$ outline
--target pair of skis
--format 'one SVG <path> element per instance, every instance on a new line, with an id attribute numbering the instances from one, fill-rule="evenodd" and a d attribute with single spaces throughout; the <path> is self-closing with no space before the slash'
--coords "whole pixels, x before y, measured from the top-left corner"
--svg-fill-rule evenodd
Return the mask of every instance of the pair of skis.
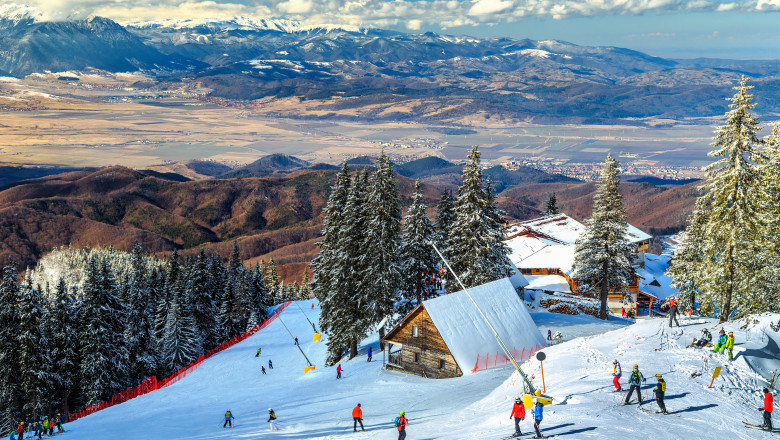
<path id="1" fill-rule="evenodd" d="M 501 440 L 506 440 L 522 438 L 523 439 L 531 439 L 535 438 L 535 433 L 533 432 L 523 434 L 519 435 L 515 434 L 501 438 Z M 556 437 L 554 436 L 556 435 L 550 435 L 548 436 L 543 436 L 540 438 L 545 439 Z"/>
<path id="2" fill-rule="evenodd" d="M 680 417 L 679 415 L 675 414 L 668 413 L 664 413 L 660 411 L 657 411 L 644 408 L 638 408 L 641 410 L 645 412 L 657 414 L 666 415 L 671 416 Z"/>
<path id="3" fill-rule="evenodd" d="M 753 424 L 743 421 L 743 425 L 744 424 L 746 428 L 751 429 L 760 430 L 765 432 L 769 432 L 780 435 L 780 431 L 771 431 L 762 426 Z"/>

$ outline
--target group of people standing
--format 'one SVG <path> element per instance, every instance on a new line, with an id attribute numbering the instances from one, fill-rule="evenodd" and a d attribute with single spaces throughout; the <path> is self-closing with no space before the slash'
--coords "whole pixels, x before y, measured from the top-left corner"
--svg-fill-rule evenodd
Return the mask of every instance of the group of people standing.
<path id="1" fill-rule="evenodd" d="M 55 417 L 44 417 L 41 419 L 30 423 L 20 422 L 16 430 L 11 432 L 10 439 L 13 440 L 24 440 L 25 434 L 33 436 L 31 437 L 40 439 L 44 435 L 51 436 L 55 436 L 55 426 L 58 434 L 64 432 L 63 423 L 64 425 L 64 419 L 59 412 Z"/>
<path id="2" fill-rule="evenodd" d="M 630 404 L 633 393 L 636 392 L 639 406 L 641 407 L 642 403 L 641 385 L 647 381 L 640 371 L 637 364 L 633 364 L 632 371 L 629 380 L 629 388 L 623 403 L 625 405 Z M 664 403 L 664 397 L 666 390 L 666 383 L 661 373 L 655 375 L 657 382 L 656 386 L 653 391 L 654 392 L 659 409 L 662 414 L 669 414 Z M 624 391 L 621 386 L 619 381 L 622 376 L 622 369 L 619 362 L 616 358 L 613 362 L 613 384 L 616 392 Z"/>
<path id="3" fill-rule="evenodd" d="M 531 409 L 534 420 L 534 429 L 536 435 L 532 438 L 543 438 L 540 428 L 540 425 L 543 419 L 543 405 L 539 400 L 539 396 L 541 396 L 541 392 L 537 390 L 532 400 L 532 404 Z M 514 438 L 523 435 L 520 428 L 520 422 L 524 420 L 526 415 L 526 409 L 521 397 L 517 396 L 513 405 L 510 419 L 514 418 L 515 428 Z"/>

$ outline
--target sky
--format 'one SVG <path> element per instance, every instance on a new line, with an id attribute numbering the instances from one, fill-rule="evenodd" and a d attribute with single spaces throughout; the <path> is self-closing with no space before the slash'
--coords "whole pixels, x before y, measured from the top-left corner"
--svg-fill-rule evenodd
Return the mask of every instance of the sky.
<path id="1" fill-rule="evenodd" d="M 670 58 L 716 57 L 746 59 L 780 59 L 780 0 L 457 0 L 116 0 L 28 0 L 26 4 L 38 8 L 45 19 L 80 18 L 97 14 L 121 22 L 143 19 L 168 18 L 218 18 L 240 15 L 253 17 L 293 19 L 309 24 L 346 24 L 382 28 L 414 33 L 430 31 L 459 35 L 562 40 L 583 45 L 620 46 Z"/>

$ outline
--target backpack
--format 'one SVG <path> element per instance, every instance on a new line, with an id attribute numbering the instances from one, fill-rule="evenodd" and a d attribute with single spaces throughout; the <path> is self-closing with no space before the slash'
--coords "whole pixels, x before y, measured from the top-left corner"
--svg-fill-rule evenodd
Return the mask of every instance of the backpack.
<path id="1" fill-rule="evenodd" d="M 634 383 L 638 384 L 640 380 L 640 373 L 638 372 L 632 372 L 630 379 L 630 383 Z"/>
<path id="2" fill-rule="evenodd" d="M 394 421 L 394 425 L 395 427 L 399 427 L 400 423 L 400 417 L 396 417 Z"/>

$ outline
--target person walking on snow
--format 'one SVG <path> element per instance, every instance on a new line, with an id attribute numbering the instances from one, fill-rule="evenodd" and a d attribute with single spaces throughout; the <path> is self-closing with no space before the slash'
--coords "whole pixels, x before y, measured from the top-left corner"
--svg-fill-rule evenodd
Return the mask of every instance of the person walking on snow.
<path id="1" fill-rule="evenodd" d="M 365 431 L 362 420 L 362 412 L 361 405 L 359 402 L 356 407 L 352 409 L 353 425 L 353 432 L 357 432 L 356 428 L 358 423 L 360 424 L 362 432 L 363 431 Z"/>
<path id="2" fill-rule="evenodd" d="M 269 358 L 269 369 L 273 369 L 272 359 L 271 361 Z"/>
<path id="3" fill-rule="evenodd" d="M 270 431 L 274 431 L 278 430 L 278 425 L 277 427 L 276 420 L 277 418 L 274 412 L 270 407 L 269 409 L 269 417 L 267 421 L 269 424 L 269 429 Z"/>
<path id="4" fill-rule="evenodd" d="M 759 411 L 763 411 L 763 418 L 764 422 L 761 427 L 769 431 L 773 431 L 771 416 L 773 409 L 773 396 L 768 388 L 763 388 L 764 398 L 764 406 L 759 408 L 758 407 Z"/>
<path id="5" fill-rule="evenodd" d="M 540 430 L 540 425 L 543 419 L 543 406 L 541 402 L 539 402 L 538 397 L 534 397 L 532 401 L 533 405 L 534 427 L 536 434 L 533 438 L 539 439 L 543 437 Z M 542 394 L 538 391 L 537 391 L 536 395 L 538 396 Z"/>
<path id="6" fill-rule="evenodd" d="M 405 412 L 401 411 L 399 416 L 396 420 L 396 425 L 398 432 L 399 430 L 398 440 L 404 440 L 406 437 L 406 433 L 405 429 L 408 424 L 408 420 L 405 416 Z"/>
<path id="7" fill-rule="evenodd" d="M 227 427 L 229 424 L 232 429 L 232 421 L 234 418 L 231 411 L 229 410 L 227 410 L 225 414 L 225 421 L 223 425 L 223 428 Z"/>
<path id="8" fill-rule="evenodd" d="M 656 397 L 656 401 L 662 414 L 668 414 L 664 402 L 664 394 L 666 390 L 666 383 L 663 378 L 661 374 L 656 374 L 656 378 L 658 382 L 656 388 L 655 386 L 654 392 Z"/>
<path id="9" fill-rule="evenodd" d="M 261 348 L 258 348 L 256 353 L 256 357 L 259 357 L 261 354 Z"/>
<path id="10" fill-rule="evenodd" d="M 547 336 L 547 340 L 552 341 L 552 334 L 550 329 L 548 329 Z"/>
<path id="11" fill-rule="evenodd" d="M 525 416 L 525 408 L 523 404 L 520 396 L 517 396 L 513 405 L 511 414 L 510 415 L 510 419 L 514 418 L 515 427 L 515 431 L 514 436 L 518 437 L 522 435 L 519 423 L 524 420 Z"/>
<path id="12" fill-rule="evenodd" d="M 630 377 L 629 384 L 630 387 L 624 402 L 624 404 L 628 404 L 635 389 L 636 390 L 639 404 L 640 408 L 642 404 L 641 387 L 641 383 L 646 382 L 646 380 L 638 369 L 638 365 L 634 363 L 632 372 Z"/>
<path id="13" fill-rule="evenodd" d="M 616 392 L 623 391 L 619 381 L 622 376 L 622 370 L 619 362 L 615 359 L 613 362 L 613 383 Z"/>
<path id="14" fill-rule="evenodd" d="M 342 369 L 341 364 L 338 364 L 336 371 L 337 371 L 337 377 L 335 378 L 340 379 L 341 377 Z"/>
<path id="15" fill-rule="evenodd" d="M 673 320 L 675 324 L 676 322 L 677 327 L 680 327 L 679 323 L 677 319 L 678 310 L 677 303 L 674 299 L 670 299 L 669 318 L 669 328 L 673 327 Z"/>
<path id="16" fill-rule="evenodd" d="M 371 362 L 372 360 L 372 348 L 370 347 L 368 347 L 367 356 L 367 362 Z"/>

